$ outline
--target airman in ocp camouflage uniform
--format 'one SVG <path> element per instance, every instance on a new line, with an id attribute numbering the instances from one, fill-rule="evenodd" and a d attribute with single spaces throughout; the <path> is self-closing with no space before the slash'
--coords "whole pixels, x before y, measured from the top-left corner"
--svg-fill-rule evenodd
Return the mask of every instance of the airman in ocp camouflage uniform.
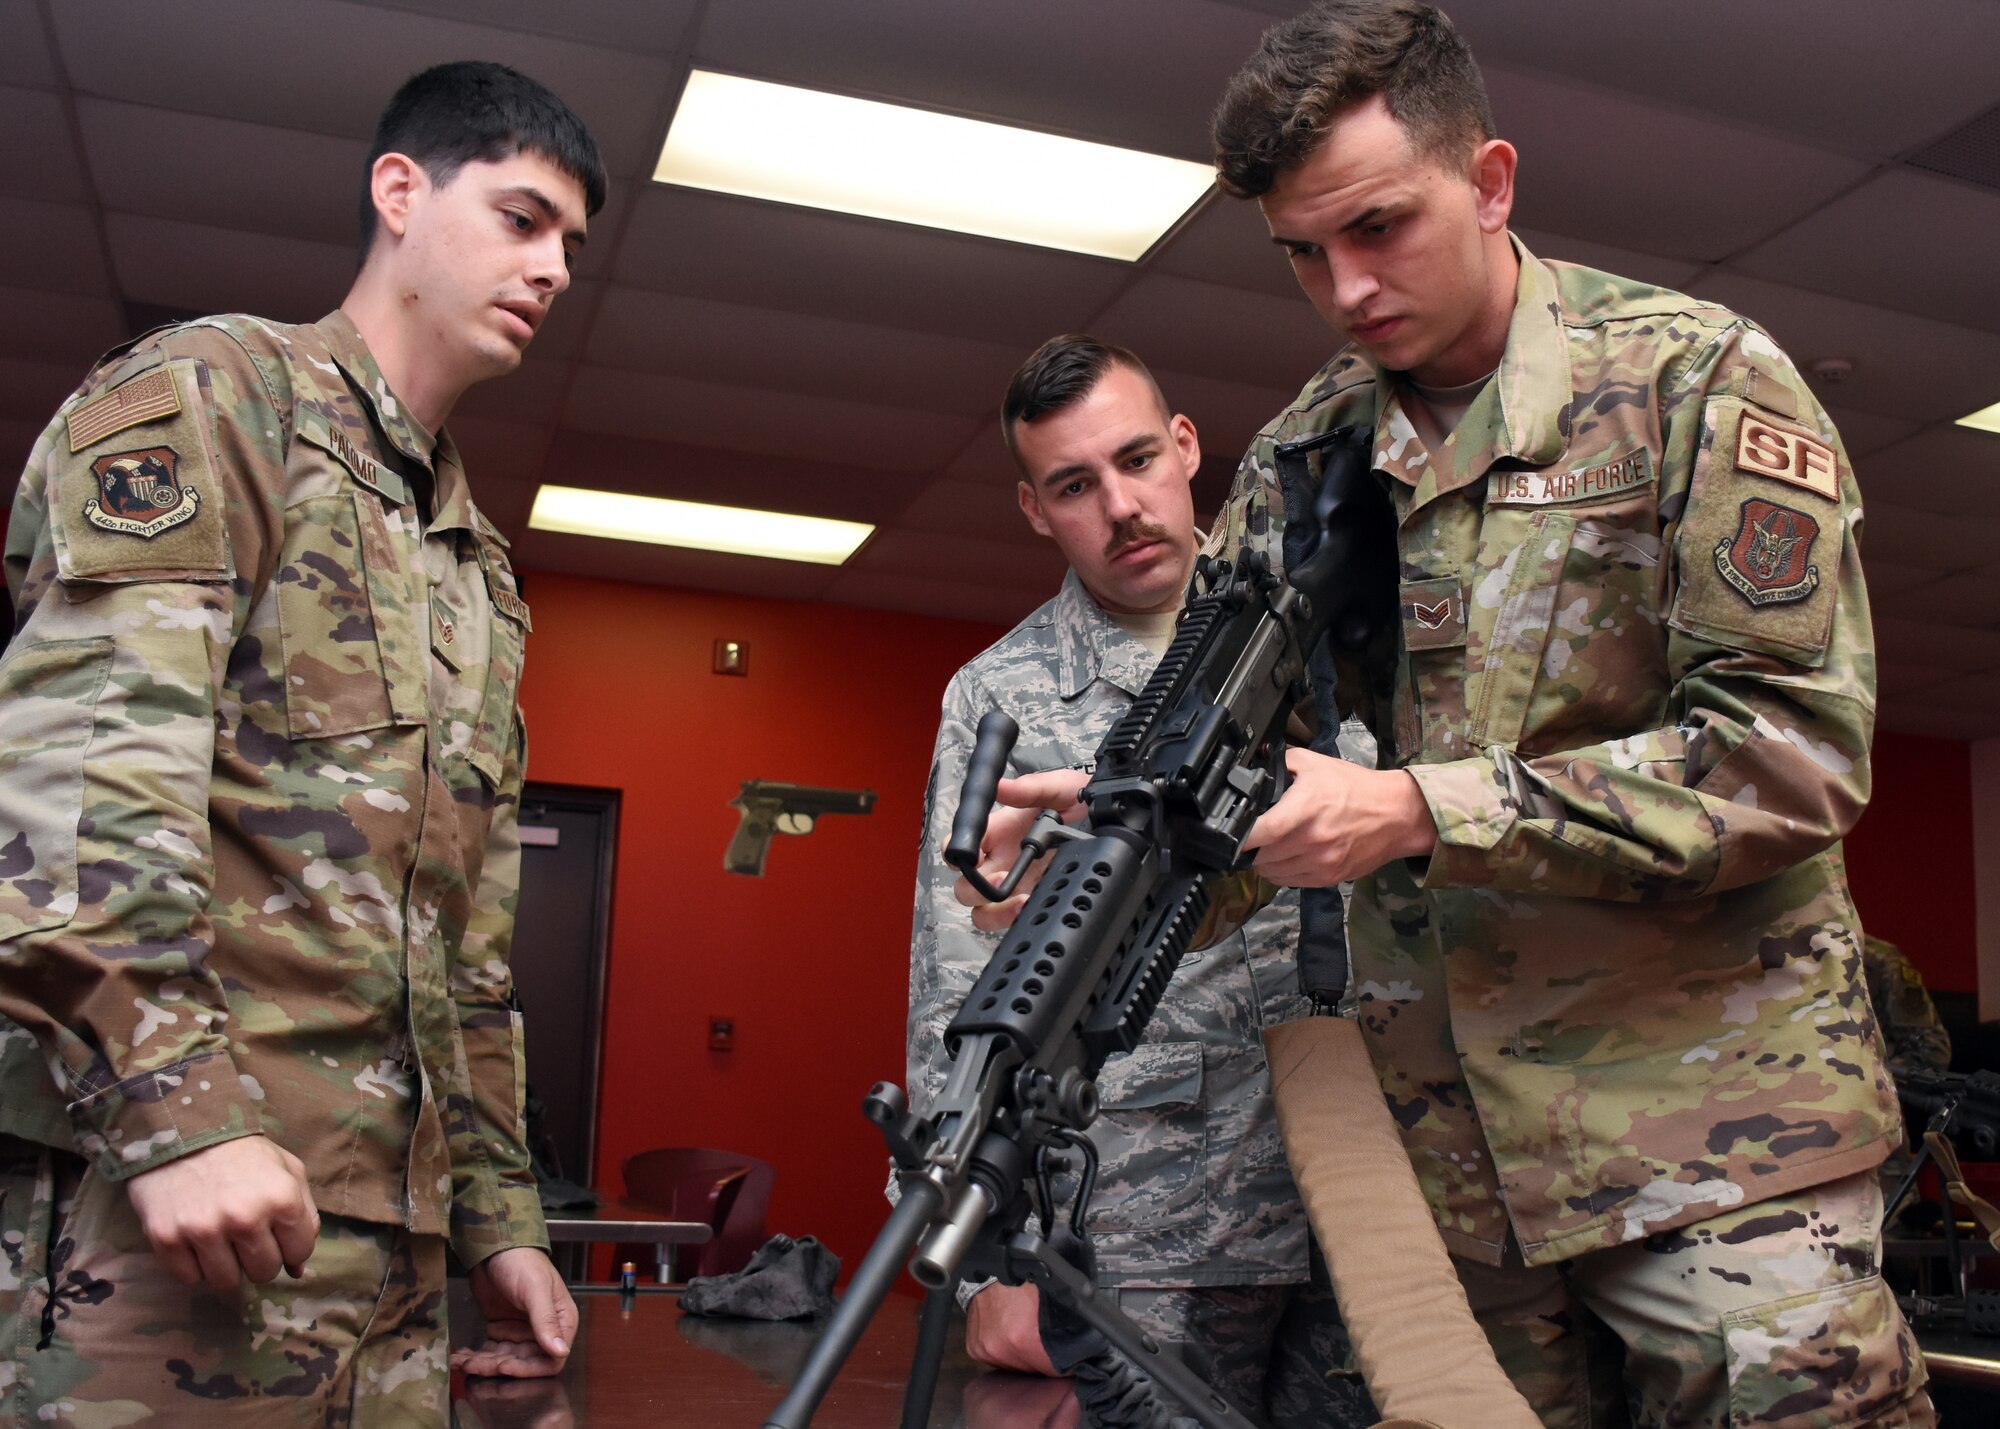
<path id="1" fill-rule="evenodd" d="M 491 1312 L 529 1317 L 523 1288 L 563 1295 L 544 1255 L 547 1242 L 524 1138 L 521 1026 L 507 965 L 520 869 L 516 823 L 525 745 L 516 699 L 528 618 L 499 534 L 474 504 L 453 439 L 417 420 L 345 307 L 311 326 L 218 316 L 153 334 L 102 362 L 36 443 L 13 509 L 5 557 L 19 622 L 0 674 L 0 1424 L 126 1424 L 157 1416 L 231 1423 L 443 1423 L 447 1417 L 443 1295 L 447 1236 Z M 511 70 L 475 64 L 427 71 L 401 93 L 474 125 L 479 103 L 569 117 L 577 176 L 512 135 L 512 156 L 483 154 L 429 189 L 431 232 L 464 220 L 483 233 L 456 253 L 473 283 L 501 268 L 551 298 L 586 207 L 595 147 L 558 99 Z M 170 1278 L 175 1249 L 134 1205 L 149 1178 L 269 1140 L 303 1176 L 321 1227 L 273 1284 L 286 1228 L 224 1216 L 229 1239 L 187 1254 L 203 1288 Z M 465 383 L 508 363 L 433 336 L 401 351 L 411 384 L 448 403 Z M 488 290 L 461 309 L 445 286 L 420 284 L 430 322 L 502 330 Z M 509 177 L 548 196 L 548 220 L 523 227 L 481 187 Z"/>
<path id="2" fill-rule="evenodd" d="M 1329 1295 L 1308 1285 L 1308 1233 L 1274 1119 L 1261 1029 L 1306 1013 L 1297 978 L 1298 896 L 1288 892 L 1227 938 L 1184 956 L 1137 1048 L 1105 1063 L 1097 1083 L 1104 1111 L 1088 1132 L 1102 1159 L 1088 1218 L 1101 1286 L 1161 1341 L 1183 1347 L 1243 1406 L 1284 1426 L 1372 1423 L 1359 1388 L 1330 1374 L 1347 1366 L 1346 1342 Z M 998 945 L 1000 934 L 978 932 L 952 891 L 959 875 L 942 861 L 980 719 L 994 709 L 1010 714 L 1023 733 L 1009 760 L 1009 775 L 1090 768 L 1099 743 L 1146 683 L 1171 631 L 1195 548 L 1186 476 L 1162 427 L 1168 413 L 1136 357 L 1075 334 L 1051 340 L 1022 366 L 1006 408 L 1011 427 L 1017 393 L 1029 393 L 1014 436 L 1027 487 L 1040 483 L 1041 465 L 1059 466 L 1062 478 L 1037 494 L 1035 515 L 1073 563 L 1059 592 L 956 674 L 946 691 L 932 768 L 913 922 L 909 1074 L 912 1102 L 922 1112 L 943 1086 L 950 1062 L 941 1035 Z M 1167 609 L 1150 615 L 1111 614 L 1085 579 L 1129 609 L 1153 603 L 1107 553 L 1158 540 L 1153 582 Z M 1062 418 L 1103 405 L 1101 446 L 1119 448 L 1126 470 L 1081 470 Z M 1100 502 L 1107 514 L 1103 528 L 1072 513 Z"/>
<path id="3" fill-rule="evenodd" d="M 1224 550 L 1260 549 L 1282 565 L 1286 518 L 1310 493 L 1282 489 L 1273 447 L 1349 425 L 1373 430 L 1373 468 L 1393 507 L 1400 564 L 1401 649 L 1393 672 L 1341 671 L 1342 703 L 1368 717 L 1390 779 L 1295 755 L 1298 782 L 1252 836 L 1264 865 L 1358 877 L 1348 922 L 1359 1018 L 1422 1187 L 1502 1363 L 1550 1425 L 1928 1425 L 1922 1359 L 1876 1269 L 1881 1203 L 1870 1172 L 1899 1138 L 1897 1105 L 1879 1059 L 1838 841 L 1866 803 L 1875 670 L 1859 554 L 1860 498 L 1838 435 L 1787 357 L 1756 325 L 1710 303 L 1576 266 L 1539 262 L 1505 231 L 1515 155 L 1496 139 L 1471 54 L 1435 10 L 1397 0 L 1348 0 L 1274 28 L 1217 111 L 1218 163 L 1232 192 L 1255 197 L 1321 314 L 1350 341 L 1252 445 L 1224 516 Z M 1347 846 L 1317 845 L 1299 815 L 1341 797 Z"/>

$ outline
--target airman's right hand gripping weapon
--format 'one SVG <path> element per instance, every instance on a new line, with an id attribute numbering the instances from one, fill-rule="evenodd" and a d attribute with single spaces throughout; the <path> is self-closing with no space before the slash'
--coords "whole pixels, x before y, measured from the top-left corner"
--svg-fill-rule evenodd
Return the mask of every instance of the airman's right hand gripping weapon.
<path id="1" fill-rule="evenodd" d="M 1309 515 L 1319 538 L 1285 580 L 1254 550 L 1227 561 L 1201 558 L 1177 633 L 1144 690 L 1099 747 L 1079 827 L 1045 814 L 1032 828 L 1016 864 L 997 888 L 977 872 L 982 831 L 1017 730 L 997 711 L 982 719 L 946 859 L 989 899 L 1006 898 L 1040 854 L 1054 852 L 1026 904 L 944 1034 L 951 1069 L 927 1116 L 912 1115 L 900 1088 L 881 1082 L 863 1102 L 897 1164 L 902 1196 L 788 1397 L 766 1422 L 766 1429 L 802 1429 L 911 1250 L 910 1272 L 932 1291 L 918 1357 L 937 1352 L 953 1282 L 982 1275 L 1038 1284 L 1044 1296 L 1086 1320 L 1209 1429 L 1248 1429 L 1241 1414 L 1098 1297 L 1091 1280 L 1048 1246 L 1030 1218 L 1081 1233 L 1097 1157 L 1085 1132 L 1098 1112 L 1095 1079 L 1105 1059 L 1135 1046 L 1207 909 L 1211 877 L 1243 866 L 1242 844 L 1255 820 L 1283 790 L 1283 728 L 1301 694 L 1307 654 L 1323 636 L 1355 658 L 1394 650 L 1397 599 L 1393 508 L 1372 475 L 1368 432 L 1345 428 L 1277 450 L 1286 490 L 1317 492 Z M 903 1422 L 924 1423 L 935 1371 L 918 1364 Z M 1057 1203 L 1054 1175 L 1066 1153 L 1083 1161 L 1069 1207 Z"/>

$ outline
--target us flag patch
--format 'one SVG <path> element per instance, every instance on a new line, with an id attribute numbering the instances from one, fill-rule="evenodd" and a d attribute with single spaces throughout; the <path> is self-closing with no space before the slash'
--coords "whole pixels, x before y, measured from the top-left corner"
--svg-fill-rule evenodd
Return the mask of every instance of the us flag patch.
<path id="1" fill-rule="evenodd" d="M 182 408 L 171 372 L 162 368 L 133 379 L 74 410 L 66 420 L 71 453 L 77 452 L 131 426 L 176 414 Z"/>

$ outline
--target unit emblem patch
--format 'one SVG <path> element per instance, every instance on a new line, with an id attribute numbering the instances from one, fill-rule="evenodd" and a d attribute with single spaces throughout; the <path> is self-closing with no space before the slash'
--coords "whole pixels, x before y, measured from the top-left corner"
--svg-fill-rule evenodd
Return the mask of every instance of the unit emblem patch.
<path id="1" fill-rule="evenodd" d="M 1805 513 L 1758 498 L 1743 501 L 1736 535 L 1717 544 L 1713 554 L 1718 573 L 1754 607 L 1799 601 L 1810 595 L 1819 583 L 1819 571 L 1810 562 L 1811 549 L 1820 529 L 1817 521 Z"/>
<path id="2" fill-rule="evenodd" d="M 174 448 L 165 446 L 112 454 L 94 460 L 91 468 L 97 483 L 98 496 L 85 502 L 82 513 L 88 521 L 102 529 L 150 540 L 159 533 L 189 521 L 198 513 L 199 494 L 195 487 L 179 485 L 176 478 L 179 458 Z"/>

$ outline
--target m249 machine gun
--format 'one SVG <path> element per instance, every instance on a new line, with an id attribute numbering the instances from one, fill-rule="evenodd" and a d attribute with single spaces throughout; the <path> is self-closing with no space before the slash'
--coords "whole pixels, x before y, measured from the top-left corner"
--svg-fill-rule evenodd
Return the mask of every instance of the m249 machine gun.
<path id="1" fill-rule="evenodd" d="M 1254 550 L 1229 561 L 1201 558 L 1177 633 L 1144 690 L 1099 747 L 1080 826 L 1043 814 L 998 888 L 977 871 L 983 828 L 1017 731 L 998 711 L 982 719 L 946 857 L 989 899 L 1005 899 L 1040 855 L 1053 854 L 1024 907 L 945 1032 L 951 1069 L 928 1115 L 913 1115 L 900 1088 L 880 1082 L 863 1102 L 897 1165 L 901 1197 L 788 1396 L 766 1422 L 766 1429 L 802 1429 L 904 1264 L 929 1291 L 903 1424 L 925 1422 L 955 1282 L 976 1275 L 1037 1284 L 1045 1297 L 1095 1329 L 1209 1429 L 1246 1429 L 1248 1420 L 1097 1295 L 1093 1283 L 1035 1227 L 1082 1229 L 1097 1158 L 1086 1132 L 1098 1111 L 1095 1079 L 1105 1059 L 1135 1046 L 1208 907 L 1212 877 L 1241 867 L 1249 827 L 1282 791 L 1284 723 L 1301 696 L 1307 658 L 1321 638 L 1354 658 L 1393 651 L 1397 604 L 1393 508 L 1371 475 L 1369 433 L 1344 428 L 1277 450 L 1287 492 L 1316 492 L 1310 510 L 1290 513 L 1313 526 L 1316 539 L 1284 579 Z M 1055 1170 L 1071 1156 L 1083 1163 L 1070 1205 L 1057 1204 Z M 1119 1391 L 1126 1402 L 1145 1397 L 1143 1382 Z"/>

